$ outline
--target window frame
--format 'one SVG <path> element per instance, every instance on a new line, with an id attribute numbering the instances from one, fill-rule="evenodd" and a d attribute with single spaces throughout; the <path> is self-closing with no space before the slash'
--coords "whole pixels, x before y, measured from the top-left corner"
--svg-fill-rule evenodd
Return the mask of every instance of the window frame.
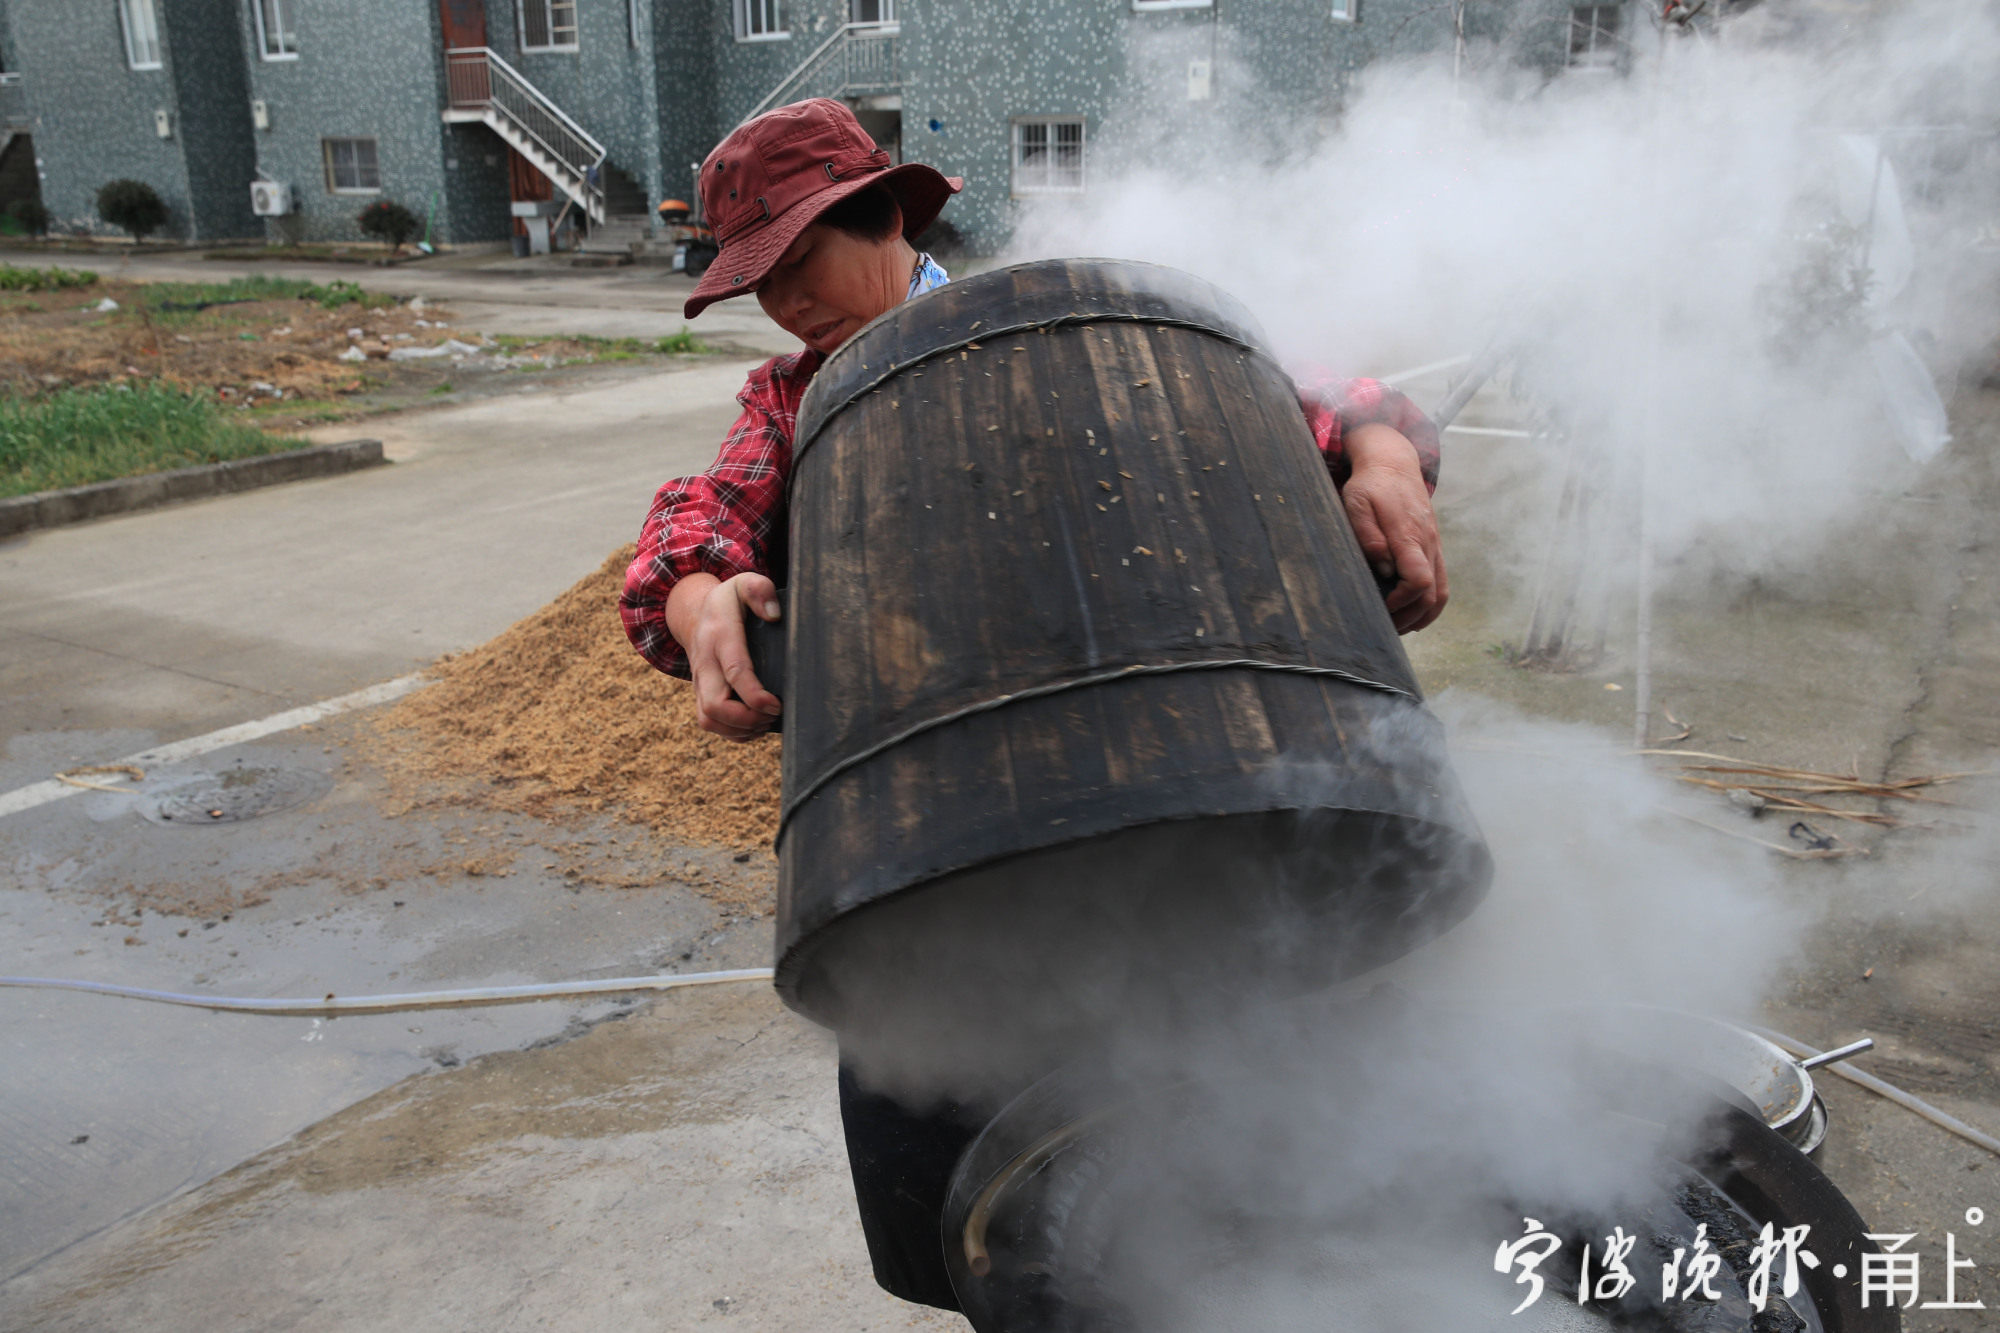
<path id="1" fill-rule="evenodd" d="M 1149 12 L 1209 8 L 1214 6 L 1215 0 L 1131 0 L 1132 12 Z"/>
<path id="2" fill-rule="evenodd" d="M 896 12 L 896 0 L 874 0 L 881 12 L 885 13 L 886 17 L 871 21 L 862 20 L 854 18 L 855 8 L 863 0 L 847 0 L 848 18 L 847 26 L 862 28 L 875 32 L 888 32 L 900 29 L 900 19 Z"/>
<path id="3" fill-rule="evenodd" d="M 287 7 L 295 0 L 250 0 L 257 38 L 260 59 L 265 62 L 295 61 L 300 58 L 295 24 L 286 22 Z M 290 50 L 273 51 L 266 14 L 267 7 L 275 12 L 280 22 L 279 40 L 289 37 L 293 45 Z"/>
<path id="4" fill-rule="evenodd" d="M 1010 198 L 1027 198 L 1080 195 L 1086 193 L 1088 184 L 1087 157 L 1087 119 L 1083 114 L 1022 116 L 1012 118 L 1009 125 L 1010 145 Z M 1049 131 L 1042 149 L 1050 155 L 1049 165 L 1044 169 L 1050 184 L 1023 184 L 1025 130 L 1039 128 Z M 1054 155 L 1057 145 L 1054 132 L 1059 126 L 1076 126 L 1076 185 L 1053 184 L 1056 170 Z"/>
<path id="5" fill-rule="evenodd" d="M 156 0 L 118 0 L 118 9 L 129 69 L 135 71 L 162 70 L 164 63 L 164 53 L 160 35 Z M 134 40 L 134 7 L 142 5 L 150 26 L 151 61 L 141 61 Z"/>
<path id="6" fill-rule="evenodd" d="M 731 7 L 735 40 L 739 43 L 752 43 L 790 40 L 792 36 L 784 0 L 734 0 Z M 760 8 L 768 24 L 778 25 L 753 32 L 752 15 Z"/>
<path id="7" fill-rule="evenodd" d="M 325 188 L 329 194 L 348 196 L 379 195 L 383 193 L 380 168 L 378 136 L 321 136 Z M 360 185 L 340 186 L 338 182 L 334 145 L 339 144 L 359 145 L 363 143 L 370 145 L 375 182 L 373 186 Z M 356 179 L 360 179 L 361 165 L 358 160 L 352 164 L 357 174 Z"/>
<path id="8" fill-rule="evenodd" d="M 518 50 L 523 54 L 574 53 L 580 51 L 580 24 L 578 0 L 516 0 Z M 549 40 L 541 44 L 531 44 L 528 37 L 527 19 L 530 6 L 538 7 Z M 556 12 L 559 8 L 568 10 L 568 42 L 556 40 L 558 34 L 565 30 L 556 20 Z"/>
<path id="9" fill-rule="evenodd" d="M 1565 68 L 1583 70 L 1607 70 L 1616 66 L 1621 58 L 1624 45 L 1622 34 L 1624 4 L 1604 3 L 1570 4 L 1568 21 L 1565 26 Z M 1588 48 L 1581 53 L 1575 48 L 1579 31 L 1589 32 Z M 1578 14 L 1588 10 L 1593 16 L 1588 24 L 1578 23 Z M 1612 15 L 1612 27 L 1600 26 L 1599 19 L 1604 14 Z"/>

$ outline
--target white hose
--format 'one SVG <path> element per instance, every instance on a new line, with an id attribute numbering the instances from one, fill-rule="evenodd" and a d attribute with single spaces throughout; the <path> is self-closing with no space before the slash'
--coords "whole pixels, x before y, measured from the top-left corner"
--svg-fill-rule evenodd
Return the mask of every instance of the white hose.
<path id="1" fill-rule="evenodd" d="M 1834 1062 L 1825 1068 L 1921 1116 L 1942 1128 L 1996 1155 L 2000 1155 L 2000 1140 L 1956 1118 L 1892 1084 L 1843 1062 Z M 1772 1030 L 1752 1027 L 1753 1031 L 1779 1046 L 1798 1059 L 1811 1060 L 1819 1054 L 1803 1043 Z"/>
<path id="2" fill-rule="evenodd" d="M 218 1011 L 263 1015 L 327 1017 L 362 1014 L 384 1014 L 443 1008 L 483 1006 L 616 993 L 662 991 L 699 985 L 772 980 L 773 969 L 758 968 L 688 974 L 669 974 L 576 982 L 521 985 L 370 996 L 264 999 L 187 994 L 76 980 L 0 976 L 0 988 L 11 987 L 68 990 Z"/>

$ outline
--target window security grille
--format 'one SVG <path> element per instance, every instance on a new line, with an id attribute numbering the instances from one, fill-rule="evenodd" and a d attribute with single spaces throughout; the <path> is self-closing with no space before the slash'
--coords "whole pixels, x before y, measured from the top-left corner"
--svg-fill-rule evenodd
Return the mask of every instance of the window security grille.
<path id="1" fill-rule="evenodd" d="M 1015 125 L 1013 188 L 1014 194 L 1073 193 L 1084 190 L 1084 123 L 1080 120 L 1019 121 Z"/>
<path id="2" fill-rule="evenodd" d="M 578 45 L 577 9 L 576 0 L 521 0 L 521 43 L 523 51 L 576 50 Z"/>
<path id="3" fill-rule="evenodd" d="M 266 60 L 278 60 L 296 58 L 299 49 L 292 21 L 292 11 L 296 0 L 253 0 L 261 57 Z"/>
<path id="4" fill-rule="evenodd" d="M 789 36 L 785 23 L 783 0 L 734 0 L 737 40 L 756 40 Z"/>
<path id="5" fill-rule="evenodd" d="M 328 189 L 332 193 L 379 193 L 381 188 L 376 139 L 372 138 L 326 138 L 322 140 Z"/>
<path id="6" fill-rule="evenodd" d="M 119 7 L 127 52 L 129 68 L 137 70 L 162 68 L 162 54 L 154 0 L 120 0 Z"/>

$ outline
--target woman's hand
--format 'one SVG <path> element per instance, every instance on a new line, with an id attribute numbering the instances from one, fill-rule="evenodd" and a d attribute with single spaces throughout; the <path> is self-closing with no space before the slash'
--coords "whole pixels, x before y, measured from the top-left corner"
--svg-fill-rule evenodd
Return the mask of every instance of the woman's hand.
<path id="1" fill-rule="evenodd" d="M 687 650 L 700 727 L 730 740 L 748 741 L 768 731 L 781 713 L 782 703 L 758 681 L 749 658 L 743 618 L 746 609 L 771 623 L 781 615 L 773 581 L 762 574 L 742 573 L 723 581 L 706 574 L 689 575 L 678 582 L 669 597 L 669 626 Z"/>
<path id="2" fill-rule="evenodd" d="M 1399 633 L 1407 634 L 1433 623 L 1448 601 L 1448 587 L 1435 515 L 1414 445 L 1393 427 L 1373 423 L 1354 428 L 1343 440 L 1352 471 L 1340 493 L 1353 530 L 1370 565 L 1385 582 L 1393 576 L 1395 582 L 1386 595 L 1386 606 Z"/>

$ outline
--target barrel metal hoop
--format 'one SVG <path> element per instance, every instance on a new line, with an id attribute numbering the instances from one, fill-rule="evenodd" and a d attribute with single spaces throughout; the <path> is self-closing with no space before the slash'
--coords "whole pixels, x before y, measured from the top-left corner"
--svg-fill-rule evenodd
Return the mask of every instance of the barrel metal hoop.
<path id="1" fill-rule="evenodd" d="M 1156 325 L 1207 334 L 1268 359 L 1265 350 L 1224 329 L 1198 321 L 1168 316 L 1089 312 L 997 326 L 930 349 L 912 360 L 890 365 L 849 392 L 845 398 L 819 411 L 808 432 L 793 442 L 792 475 L 796 476 L 798 462 L 834 417 L 899 374 L 956 351 L 1005 336 L 1067 326 L 1115 323 Z"/>
<path id="2" fill-rule="evenodd" d="M 1206 670 L 1241 669 L 1329 677 L 1420 703 L 1418 695 L 1397 686 L 1372 680 L 1338 668 L 1247 659 L 1216 659 L 1160 664 L 1140 664 L 1098 674 L 1044 684 L 1000 695 L 918 723 L 832 765 L 783 807 L 773 843 L 780 843 L 794 815 L 816 794 L 842 774 L 934 729 L 1022 702 L 1137 677 Z"/>

